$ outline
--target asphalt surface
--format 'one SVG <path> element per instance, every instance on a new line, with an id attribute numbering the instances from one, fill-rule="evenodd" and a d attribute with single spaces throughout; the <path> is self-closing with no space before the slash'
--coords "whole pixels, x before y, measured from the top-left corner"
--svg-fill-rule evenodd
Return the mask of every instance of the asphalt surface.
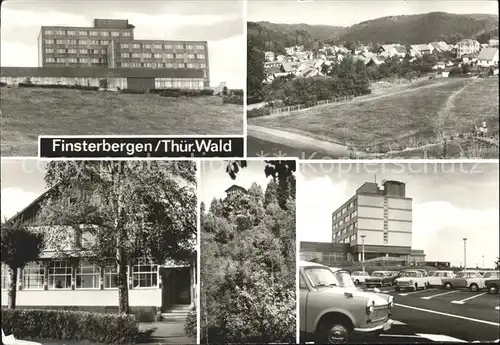
<path id="1" fill-rule="evenodd" d="M 379 289 L 384 293 L 394 296 L 395 304 L 391 317 L 396 322 L 391 329 L 378 337 L 363 338 L 363 342 L 378 343 L 419 343 L 442 342 L 493 342 L 500 338 L 500 294 L 491 295 L 483 291 L 475 293 L 465 290 L 446 290 L 439 288 L 428 289 L 415 292 L 395 292 L 393 286 Z M 373 291 L 373 289 L 363 288 L 367 291 Z"/>
<path id="2" fill-rule="evenodd" d="M 278 157 L 283 158 L 292 157 L 296 157 L 303 160 L 312 159 L 319 159 L 323 160 L 330 159 L 349 158 L 329 152 L 319 150 L 312 148 L 299 148 L 258 138 L 248 135 L 247 138 L 247 157 Z"/>

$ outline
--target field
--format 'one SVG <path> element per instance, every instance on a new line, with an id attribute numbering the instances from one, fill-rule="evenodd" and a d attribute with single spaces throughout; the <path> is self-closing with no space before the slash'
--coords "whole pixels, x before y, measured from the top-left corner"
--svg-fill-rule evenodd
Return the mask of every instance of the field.
<path id="1" fill-rule="evenodd" d="M 466 78 L 454 79 L 445 79 L 433 80 L 404 88 L 391 94 L 361 98 L 350 103 L 315 108 L 295 114 L 273 118 L 265 117 L 249 119 L 248 123 L 260 126 L 285 130 L 318 139 L 342 144 L 363 151 L 369 148 L 371 152 L 379 151 L 382 146 L 385 151 L 416 147 L 437 141 L 438 133 L 442 132 L 452 136 L 470 132 L 474 125 L 480 125 L 483 120 L 487 122 L 492 132 L 498 132 L 498 78 L 476 79 Z"/>
<path id="2" fill-rule="evenodd" d="M 243 109 L 242 105 L 223 104 L 220 97 L 213 96 L 186 98 L 170 98 L 152 94 L 124 94 L 77 90 L 13 88 L 1 87 L 1 125 L 2 129 L 1 140 L 2 156 L 16 156 L 37 155 L 37 135 L 133 135 L 226 135 L 230 134 L 243 135 Z"/>

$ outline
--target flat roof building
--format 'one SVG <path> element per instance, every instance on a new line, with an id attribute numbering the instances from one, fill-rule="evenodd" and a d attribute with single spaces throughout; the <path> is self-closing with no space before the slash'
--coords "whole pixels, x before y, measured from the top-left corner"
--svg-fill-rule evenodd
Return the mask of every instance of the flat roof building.
<path id="1" fill-rule="evenodd" d="M 128 20 L 104 19 L 94 19 L 93 27 L 42 26 L 38 39 L 38 67 L 95 67 L 118 68 L 163 68 L 184 70 L 195 69 L 202 71 L 203 79 L 203 87 L 210 87 L 208 56 L 208 46 L 206 41 L 147 40 L 142 39 L 138 40 L 134 38 L 134 25 L 130 24 Z M 183 87 L 180 85 L 173 85 L 166 83 L 164 87 Z"/>

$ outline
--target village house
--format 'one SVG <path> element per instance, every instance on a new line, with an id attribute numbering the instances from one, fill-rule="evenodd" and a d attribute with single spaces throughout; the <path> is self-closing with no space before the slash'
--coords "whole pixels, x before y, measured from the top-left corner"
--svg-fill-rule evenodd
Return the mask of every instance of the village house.
<path id="1" fill-rule="evenodd" d="M 483 48 L 480 52 L 477 58 L 478 66 L 483 67 L 488 67 L 497 66 L 499 61 L 499 52 L 498 48 Z"/>
<path id="2" fill-rule="evenodd" d="M 265 60 L 268 61 L 274 61 L 275 59 L 275 53 L 271 51 L 268 51 L 264 53 L 265 55 Z"/>
<path id="3" fill-rule="evenodd" d="M 446 63 L 444 62 L 438 62 L 431 68 L 434 70 L 444 70 L 446 67 Z"/>
<path id="4" fill-rule="evenodd" d="M 437 52 L 441 52 L 450 51 L 452 48 L 447 43 L 443 41 L 438 41 L 440 42 L 432 42 L 428 44 Z"/>
<path id="5" fill-rule="evenodd" d="M 489 40 L 488 45 L 490 47 L 497 47 L 498 49 L 499 43 L 499 39 L 497 38 L 493 38 Z"/>
<path id="6" fill-rule="evenodd" d="M 469 54 L 467 54 L 462 56 L 462 62 L 465 64 L 473 64 L 477 62 L 477 55 Z"/>
<path id="7" fill-rule="evenodd" d="M 465 39 L 457 43 L 457 58 L 459 58 L 463 56 L 463 55 L 472 54 L 476 54 L 480 49 L 480 45 L 478 41 L 476 40 L 469 39 Z"/>
<path id="8" fill-rule="evenodd" d="M 418 44 L 416 45 L 411 45 L 410 48 L 410 52 L 411 56 L 416 57 L 420 57 L 425 55 L 430 54 L 434 51 L 434 49 L 431 45 L 423 44 Z"/>
<path id="9" fill-rule="evenodd" d="M 22 269 L 18 270 L 16 286 L 17 291 L 16 307 L 20 309 L 63 309 L 105 312 L 118 312 L 117 266 L 111 261 L 98 264 L 93 261 L 89 249 L 96 240 L 94 234 L 66 226 L 60 225 L 56 228 L 58 240 L 63 231 L 65 240 L 60 243 L 60 248 L 53 248 L 47 239 L 39 259 L 29 263 Z M 182 312 L 195 306 L 196 296 L 196 259 L 189 264 L 179 264 L 172 262 L 156 264 L 146 257 L 128 260 L 127 273 L 129 285 L 129 305 L 131 313 L 146 314 L 153 319 L 160 312 Z M 54 194 L 56 186 L 45 192 L 6 223 L 21 219 L 34 231 L 44 232 L 47 238 L 55 231 L 47 226 L 36 226 L 42 210 L 42 203 Z M 9 268 L 2 263 L 1 272 L 1 297 L 2 309 L 8 305 L 8 295 L 7 290 L 10 283 Z M 74 193 L 80 197 L 85 197 L 85 191 Z"/>

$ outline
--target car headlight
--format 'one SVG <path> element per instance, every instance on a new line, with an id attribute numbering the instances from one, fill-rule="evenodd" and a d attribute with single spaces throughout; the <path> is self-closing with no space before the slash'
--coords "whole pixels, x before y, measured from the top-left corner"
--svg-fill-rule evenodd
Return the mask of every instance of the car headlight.
<path id="1" fill-rule="evenodd" d="M 368 315 L 372 314 L 374 310 L 374 306 L 375 302 L 373 300 L 369 300 L 366 306 L 366 311 L 367 315 Z"/>
<path id="2" fill-rule="evenodd" d="M 388 301 L 388 308 L 391 309 L 394 305 L 394 298 L 393 296 L 389 296 Z"/>
<path id="3" fill-rule="evenodd" d="M 410 285 L 413 285 L 413 281 L 411 279 L 409 282 Z"/>

